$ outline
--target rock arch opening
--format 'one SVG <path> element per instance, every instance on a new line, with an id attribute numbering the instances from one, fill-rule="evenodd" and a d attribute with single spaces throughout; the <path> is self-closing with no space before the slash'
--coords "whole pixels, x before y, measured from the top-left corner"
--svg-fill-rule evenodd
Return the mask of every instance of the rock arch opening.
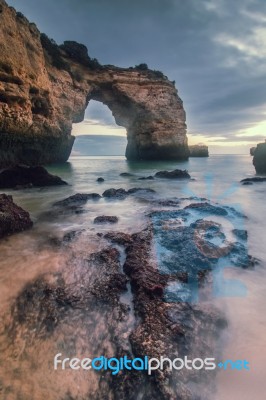
<path id="1" fill-rule="evenodd" d="M 72 129 L 72 133 L 76 138 L 71 155 L 76 156 L 82 155 L 87 156 L 124 156 L 127 144 L 126 129 L 117 125 L 111 112 L 107 105 L 95 100 L 90 100 L 85 111 L 83 122 L 73 124 Z"/>

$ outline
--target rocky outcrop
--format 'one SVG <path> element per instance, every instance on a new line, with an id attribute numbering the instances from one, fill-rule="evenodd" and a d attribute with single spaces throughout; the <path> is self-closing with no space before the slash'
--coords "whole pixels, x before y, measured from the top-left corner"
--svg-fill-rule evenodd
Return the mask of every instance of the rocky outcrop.
<path id="1" fill-rule="evenodd" d="M 159 178 L 170 179 L 189 179 L 191 178 L 189 174 L 186 170 L 182 170 L 176 169 L 177 170 L 169 171 L 160 171 L 155 174 L 155 177 Z"/>
<path id="2" fill-rule="evenodd" d="M 30 165 L 65 161 L 69 157 L 74 139 L 71 135 L 72 124 L 83 121 L 86 108 L 90 100 L 97 100 L 108 106 L 112 112 L 117 124 L 126 127 L 128 140 L 126 155 L 129 160 L 150 159 L 186 159 L 188 154 L 184 105 L 177 93 L 174 83 L 170 82 L 161 72 L 149 70 L 145 65 L 126 69 L 107 65 L 103 66 L 88 56 L 86 47 L 75 42 L 65 42 L 59 47 L 44 34 L 40 34 L 35 24 L 29 22 L 21 13 L 16 13 L 13 7 L 8 7 L 4 0 L 0 0 L 0 157 L 0 166 L 21 163 Z"/>
<path id="3" fill-rule="evenodd" d="M 253 164 L 255 168 L 257 173 L 266 173 L 266 143 L 259 143 L 254 151 Z"/>
<path id="4" fill-rule="evenodd" d="M 113 224 L 118 222 L 118 217 L 116 216 L 107 216 L 101 215 L 103 216 L 98 216 L 94 219 L 94 223 L 97 224 L 109 223 Z"/>
<path id="5" fill-rule="evenodd" d="M 152 189 L 148 188 L 132 188 L 127 191 L 125 189 L 121 188 L 117 189 L 112 188 L 104 191 L 105 192 L 101 195 L 105 198 L 114 199 L 125 199 L 127 196 L 137 194 L 152 194 L 156 192 Z"/>
<path id="6" fill-rule="evenodd" d="M 67 185 L 67 183 L 57 176 L 48 173 L 48 172 L 44 167 L 38 166 L 34 167 L 24 166 L 16 166 L 3 170 L 0 174 L 0 188 L 20 188 L 39 187 L 54 186 Z"/>
<path id="7" fill-rule="evenodd" d="M 193 145 L 189 146 L 189 157 L 208 157 L 209 155 L 208 146 L 203 144 L 196 144 L 198 145 Z"/>
<path id="8" fill-rule="evenodd" d="M 251 147 L 250 150 L 250 155 L 253 156 L 254 156 L 254 155 L 256 148 L 257 147 Z"/>
<path id="9" fill-rule="evenodd" d="M 54 203 L 54 206 L 66 207 L 77 206 L 81 206 L 87 203 L 88 200 L 98 200 L 102 197 L 99 194 L 95 193 L 78 193 L 69 197 Z"/>
<path id="10" fill-rule="evenodd" d="M 24 210 L 20 207 L 15 204 L 12 197 L 5 194 L 0 194 L 0 238 L 18 232 L 31 228 L 33 224 L 30 218 L 29 213 Z"/>

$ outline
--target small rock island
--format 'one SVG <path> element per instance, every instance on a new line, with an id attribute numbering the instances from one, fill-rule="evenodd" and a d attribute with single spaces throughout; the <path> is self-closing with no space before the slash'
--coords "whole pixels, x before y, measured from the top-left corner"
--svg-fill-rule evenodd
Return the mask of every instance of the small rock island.
<path id="1" fill-rule="evenodd" d="M 191 145 L 189 147 L 189 157 L 209 157 L 209 155 L 208 146 L 204 144 L 200 143 L 201 144 Z"/>
<path id="2" fill-rule="evenodd" d="M 253 160 L 253 164 L 255 168 L 257 173 L 261 174 L 265 174 L 266 172 L 266 140 L 265 143 L 259 143 L 256 147 L 253 154 L 254 155 Z"/>

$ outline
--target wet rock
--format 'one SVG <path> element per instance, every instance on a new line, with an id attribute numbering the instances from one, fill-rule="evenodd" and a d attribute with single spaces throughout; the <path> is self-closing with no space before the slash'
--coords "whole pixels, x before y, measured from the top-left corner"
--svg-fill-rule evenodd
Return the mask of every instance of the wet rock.
<path id="1" fill-rule="evenodd" d="M 62 185 L 66 185 L 68 184 L 59 177 L 49 174 L 47 170 L 43 167 L 39 166 L 33 167 L 21 166 L 17 166 L 3 170 L 0 174 L 0 188 L 5 188 L 28 187 L 41 187 Z"/>
<path id="2" fill-rule="evenodd" d="M 172 276 L 160 272 L 154 263 L 151 252 L 153 240 L 153 228 L 149 227 L 142 232 L 132 235 L 133 242 L 126 250 L 127 256 L 124 268 L 130 280 L 134 298 L 135 312 L 139 319 L 138 323 L 130 336 L 130 341 L 135 357 L 143 357 L 147 355 L 151 357 L 166 357 L 174 359 L 178 353 L 180 358 L 188 353 L 192 359 L 196 352 L 198 357 L 207 352 L 211 342 L 215 342 L 221 328 L 227 326 L 223 315 L 213 307 L 202 307 L 183 302 L 170 302 L 165 300 L 165 290 Z M 145 383 L 146 395 L 150 398 L 167 400 L 196 398 L 195 393 L 190 392 L 189 385 L 185 384 L 188 378 L 187 371 L 183 370 L 176 372 L 165 369 L 160 371 L 154 371 L 149 380 Z M 208 389 L 212 379 L 203 371 L 197 371 L 194 377 L 205 381 Z M 205 393 L 204 398 L 208 398 Z"/>
<path id="3" fill-rule="evenodd" d="M 216 206 L 206 202 L 202 202 L 204 203 L 193 203 L 185 207 L 186 210 L 199 210 L 199 211 L 207 214 L 211 214 L 223 216 L 226 216 L 228 213 L 225 207 Z"/>
<path id="4" fill-rule="evenodd" d="M 78 193 L 76 194 L 71 196 L 65 199 L 59 201 L 53 204 L 55 206 L 66 207 L 77 206 L 81 206 L 87 203 L 88 200 L 98 200 L 102 197 L 99 194 L 95 193 Z"/>
<path id="5" fill-rule="evenodd" d="M 135 175 L 127 172 L 124 172 L 119 174 L 121 175 L 119 176 L 124 177 L 132 177 Z"/>
<path id="6" fill-rule="evenodd" d="M 258 176 L 250 178 L 246 178 L 242 180 L 241 179 L 241 183 L 245 184 L 249 184 L 254 182 L 255 183 L 260 182 L 264 182 L 266 181 L 266 177 L 256 177 Z"/>
<path id="7" fill-rule="evenodd" d="M 242 185 L 247 185 L 245 186 L 249 185 L 253 185 L 253 183 L 248 181 L 244 182 L 243 181 Z"/>
<path id="8" fill-rule="evenodd" d="M 101 183 L 105 181 L 103 177 L 99 177 L 98 179 L 97 177 L 97 182 Z"/>
<path id="9" fill-rule="evenodd" d="M 260 260 L 257 258 L 250 255 L 248 255 L 248 267 L 252 268 L 255 267 L 255 266 L 260 264 Z"/>
<path id="10" fill-rule="evenodd" d="M 4 194 L 0 194 L 0 238 L 3 238 L 5 236 L 13 234 L 13 233 L 23 231 L 32 227 L 33 223 L 30 218 L 30 216 L 28 212 L 24 210 L 20 207 L 15 204 L 12 197 Z"/>
<path id="11" fill-rule="evenodd" d="M 59 324 L 65 321 L 66 318 L 71 316 L 71 310 L 87 310 L 90 303 L 93 304 L 94 300 L 108 302 L 110 307 L 110 312 L 113 306 L 119 306 L 119 297 L 121 293 L 126 290 L 127 279 L 125 275 L 119 272 L 120 268 L 119 259 L 119 253 L 117 249 L 109 247 L 92 254 L 87 260 L 83 260 L 76 268 L 77 281 L 73 284 L 69 283 L 63 273 L 57 274 L 49 274 L 39 277 L 24 288 L 17 298 L 12 311 L 12 316 L 14 325 L 12 329 L 12 335 L 16 336 L 19 325 L 24 327 L 28 332 L 27 339 L 31 345 L 31 341 L 35 338 L 39 339 L 47 337 L 51 335 Z M 96 269 L 98 273 L 92 276 L 89 272 L 90 268 Z M 72 268 L 73 264 L 73 260 L 69 260 L 68 268 Z"/>
<path id="12" fill-rule="evenodd" d="M 127 234 L 123 232 L 117 232 L 111 231 L 113 232 L 108 232 L 108 233 L 104 235 L 104 238 L 112 242 L 113 243 L 120 245 L 127 246 L 132 243 L 132 239 L 131 235 Z"/>
<path id="13" fill-rule="evenodd" d="M 242 240 L 247 240 L 248 236 L 248 234 L 247 230 L 239 229 L 233 229 L 233 231 L 232 231 L 236 237 Z"/>
<path id="14" fill-rule="evenodd" d="M 189 179 L 191 178 L 189 174 L 186 170 L 182 170 L 176 169 L 177 170 L 169 171 L 160 171 L 155 174 L 156 179 L 157 178 L 174 179 Z"/>
<path id="15" fill-rule="evenodd" d="M 73 230 L 64 234 L 62 241 L 64 243 L 69 243 L 73 241 L 73 240 L 78 238 L 85 230 L 86 229 L 82 229 L 80 230 Z"/>
<path id="16" fill-rule="evenodd" d="M 151 203 L 157 206 L 166 207 L 176 207 L 180 205 L 180 199 L 176 198 L 173 199 L 160 200 L 156 200 Z"/>
<path id="17" fill-rule="evenodd" d="M 148 188 L 132 188 L 127 191 L 126 190 L 121 188 L 120 189 L 116 189 L 112 188 L 111 189 L 107 189 L 102 195 L 103 197 L 108 198 L 125 199 L 127 196 L 138 193 L 155 193 L 155 190 Z"/>
<path id="18" fill-rule="evenodd" d="M 96 224 L 107 223 L 111 223 L 111 224 L 119 222 L 118 221 L 118 217 L 116 216 L 106 216 L 102 215 L 104 216 L 98 216 L 94 219 L 94 223 Z"/>
<path id="19" fill-rule="evenodd" d="M 155 190 L 148 188 L 132 188 L 128 190 L 127 194 L 129 195 L 141 192 L 146 193 L 155 193 Z"/>
<path id="20" fill-rule="evenodd" d="M 146 177 L 141 177 L 137 179 L 139 180 L 154 180 L 154 177 L 152 176 L 148 176 Z"/>
<path id="21" fill-rule="evenodd" d="M 121 188 L 120 189 L 116 189 L 112 188 L 111 189 L 107 189 L 102 195 L 103 197 L 108 198 L 114 198 L 123 199 L 127 196 L 127 192 L 126 190 Z"/>

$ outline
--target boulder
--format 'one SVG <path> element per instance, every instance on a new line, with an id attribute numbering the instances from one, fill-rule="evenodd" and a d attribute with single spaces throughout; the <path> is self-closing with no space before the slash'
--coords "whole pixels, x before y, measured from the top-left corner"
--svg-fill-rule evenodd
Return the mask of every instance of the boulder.
<path id="1" fill-rule="evenodd" d="M 98 200 L 102 197 L 98 194 L 96 193 L 90 193 L 86 194 L 82 193 L 78 193 L 69 197 L 54 203 L 54 206 L 67 207 L 76 206 L 80 206 L 86 204 L 88 200 Z"/>
<path id="2" fill-rule="evenodd" d="M 94 223 L 96 224 L 107 223 L 117 223 L 118 221 L 118 217 L 114 216 L 106 216 L 102 215 L 104 216 L 99 216 L 94 219 Z"/>
<path id="3" fill-rule="evenodd" d="M 22 166 L 18 165 L 4 170 L 0 173 L 0 188 L 8 188 L 39 187 L 54 186 L 63 185 L 67 185 L 67 183 L 57 176 L 50 174 L 44 167 L 38 166 L 34 167 Z"/>
<path id="4" fill-rule="evenodd" d="M 108 198 L 115 198 L 124 199 L 127 195 L 127 191 L 125 189 L 121 188 L 117 189 L 112 188 L 105 190 L 102 195 L 103 197 Z"/>
<path id="5" fill-rule="evenodd" d="M 102 194 L 103 197 L 108 198 L 125 199 L 127 196 L 132 195 L 138 193 L 155 193 L 155 190 L 148 188 L 143 188 L 135 187 L 137 188 L 132 188 L 127 191 L 124 189 L 123 188 L 115 189 L 114 188 L 108 189 Z"/>
<path id="6" fill-rule="evenodd" d="M 30 216 L 28 212 L 24 210 L 13 202 L 12 196 L 4 194 L 0 194 L 0 238 L 18 232 L 23 231 L 32 227 L 33 223 L 30 218 Z"/>
<path id="7" fill-rule="evenodd" d="M 155 174 L 156 179 L 157 178 L 174 179 L 189 179 L 191 178 L 188 172 L 185 170 L 175 169 L 177 170 L 169 171 L 160 171 Z"/>

